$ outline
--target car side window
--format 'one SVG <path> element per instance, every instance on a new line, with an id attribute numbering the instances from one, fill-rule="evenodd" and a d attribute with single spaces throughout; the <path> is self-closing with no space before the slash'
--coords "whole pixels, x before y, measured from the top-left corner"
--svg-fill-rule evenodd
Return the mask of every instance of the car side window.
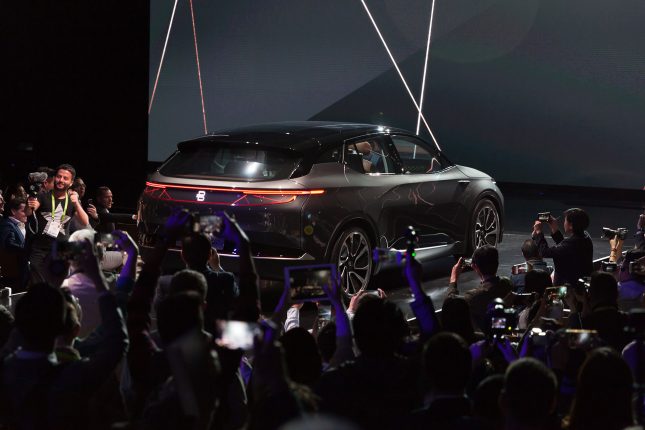
<path id="1" fill-rule="evenodd" d="M 403 173 L 417 174 L 434 173 L 442 170 L 448 166 L 443 165 L 442 158 L 438 152 L 428 148 L 415 138 L 404 136 L 391 136 L 392 143 L 398 153 L 398 157 L 403 169 Z"/>
<path id="2" fill-rule="evenodd" d="M 345 164 L 360 173 L 371 174 L 396 174 L 394 161 L 387 146 L 379 138 L 364 138 L 346 143 L 343 158 Z"/>

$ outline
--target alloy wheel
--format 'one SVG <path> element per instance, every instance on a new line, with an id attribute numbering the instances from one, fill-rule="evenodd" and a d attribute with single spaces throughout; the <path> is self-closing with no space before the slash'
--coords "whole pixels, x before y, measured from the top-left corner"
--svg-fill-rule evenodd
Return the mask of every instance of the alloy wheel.
<path id="1" fill-rule="evenodd" d="M 346 296 L 352 296 L 365 289 L 369 281 L 372 270 L 372 258 L 370 244 L 369 240 L 362 230 L 356 229 L 344 234 L 342 240 L 338 254 L 337 265 L 342 289 Z"/>

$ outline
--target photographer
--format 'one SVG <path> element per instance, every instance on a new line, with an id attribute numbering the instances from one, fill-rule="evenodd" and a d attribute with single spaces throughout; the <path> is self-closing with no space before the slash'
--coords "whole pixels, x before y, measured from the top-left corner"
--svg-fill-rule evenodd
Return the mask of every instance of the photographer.
<path id="1" fill-rule="evenodd" d="M 593 270 L 593 243 L 585 230 L 589 227 L 589 217 L 583 209 L 573 208 L 564 212 L 564 225 L 565 233 L 569 236 L 565 239 L 560 231 L 557 219 L 549 215 L 549 224 L 551 231 L 551 236 L 557 245 L 549 247 L 542 231 L 542 221 L 536 220 L 533 227 L 532 239 L 536 242 L 542 258 L 552 258 L 554 263 L 554 285 L 575 284 L 579 278 L 590 275 Z"/>
<path id="2" fill-rule="evenodd" d="M 41 282 L 46 280 L 45 259 L 51 249 L 52 242 L 58 239 L 66 239 L 69 235 L 69 222 L 74 216 L 78 219 L 81 225 L 87 225 L 90 220 L 82 207 L 77 193 L 69 190 L 76 174 L 75 168 L 68 164 L 62 164 L 57 170 L 53 190 L 41 193 L 36 197 L 31 196 L 27 201 L 27 208 L 25 212 L 28 217 L 35 213 L 35 218 L 30 221 L 29 229 L 30 258 L 33 282 Z"/>
<path id="3" fill-rule="evenodd" d="M 96 205 L 94 205 L 92 199 L 88 200 L 88 213 L 92 225 L 95 230 L 100 233 L 111 233 L 115 228 L 115 223 L 127 224 L 131 224 L 136 220 L 136 216 L 132 214 L 112 213 L 110 211 L 113 205 L 113 195 L 111 190 L 105 186 L 100 186 L 96 192 Z"/>
<path id="4" fill-rule="evenodd" d="M 643 297 L 645 293 L 645 250 L 632 249 L 626 253 L 618 272 L 618 303 L 621 310 L 625 311 L 642 306 Z"/>
<path id="5" fill-rule="evenodd" d="M 490 245 L 485 245 L 475 250 L 472 257 L 472 268 L 480 278 L 481 282 L 479 286 L 463 294 L 470 307 L 471 316 L 478 329 L 484 331 L 488 325 L 486 314 L 490 303 L 496 298 L 503 298 L 510 293 L 512 289 L 512 285 L 509 279 L 497 276 L 497 271 L 499 264 L 499 254 L 496 248 Z M 452 269 L 448 293 L 449 296 L 460 295 L 457 284 L 460 274 L 464 267 L 463 258 L 460 258 Z"/>

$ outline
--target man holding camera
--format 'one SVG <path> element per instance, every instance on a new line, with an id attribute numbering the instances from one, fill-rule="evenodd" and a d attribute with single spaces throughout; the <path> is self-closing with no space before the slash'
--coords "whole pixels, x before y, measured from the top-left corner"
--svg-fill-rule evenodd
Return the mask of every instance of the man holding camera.
<path id="1" fill-rule="evenodd" d="M 575 285 L 579 278 L 590 275 L 593 270 L 593 243 L 586 231 L 589 225 L 589 216 L 583 209 L 573 208 L 564 212 L 564 229 L 568 237 L 565 239 L 559 228 L 558 220 L 549 214 L 548 221 L 551 231 L 551 236 L 557 245 L 549 247 L 542 231 L 542 221 L 536 220 L 533 227 L 532 238 L 537 244 L 542 258 L 552 258 L 554 262 L 554 277 L 553 284 L 558 286 L 566 284 Z"/>
<path id="2" fill-rule="evenodd" d="M 70 189 L 76 175 L 75 168 L 68 164 L 62 164 L 56 171 L 53 190 L 43 192 L 34 197 L 29 197 L 25 212 L 28 218 L 34 213 L 36 219 L 32 218 L 28 230 L 30 253 L 30 259 L 32 270 L 32 282 L 47 282 L 45 260 L 51 250 L 52 243 L 58 239 L 66 239 L 69 235 L 69 221 L 75 216 L 81 225 L 86 226 L 89 222 L 88 216 L 81 205 L 78 194 Z"/>

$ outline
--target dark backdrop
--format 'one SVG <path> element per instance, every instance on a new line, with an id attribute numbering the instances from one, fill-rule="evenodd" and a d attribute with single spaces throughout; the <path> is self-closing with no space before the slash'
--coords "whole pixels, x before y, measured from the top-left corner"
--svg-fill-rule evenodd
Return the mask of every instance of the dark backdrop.
<path id="1" fill-rule="evenodd" d="M 645 185 L 643 172 L 645 123 L 645 3 L 641 0 L 479 0 L 437 0 L 424 107 L 424 111 L 443 149 L 454 161 L 484 170 L 502 182 L 512 182 L 639 189 Z M 415 130 L 417 114 L 359 0 L 239 0 L 232 2 L 193 0 L 208 130 L 268 121 L 316 119 L 379 123 Z M 179 141 L 204 133 L 189 0 L 180 0 L 178 6 L 150 118 L 149 159 L 163 160 Z M 420 92 L 431 0 L 366 0 L 417 100 Z M 158 68 L 174 0 L 156 0 L 151 9 L 150 91 Z"/>
<path id="2" fill-rule="evenodd" d="M 133 207 L 146 174 L 149 7 L 148 0 L 98 1 L 63 0 L 59 1 L 3 1 L 0 10 L 0 40 L 2 51 L 0 136 L 2 147 L 0 173 L 4 183 L 24 178 L 28 172 L 41 165 L 55 166 L 64 162 L 73 164 L 91 189 L 106 184 L 114 189 L 115 205 Z"/>

